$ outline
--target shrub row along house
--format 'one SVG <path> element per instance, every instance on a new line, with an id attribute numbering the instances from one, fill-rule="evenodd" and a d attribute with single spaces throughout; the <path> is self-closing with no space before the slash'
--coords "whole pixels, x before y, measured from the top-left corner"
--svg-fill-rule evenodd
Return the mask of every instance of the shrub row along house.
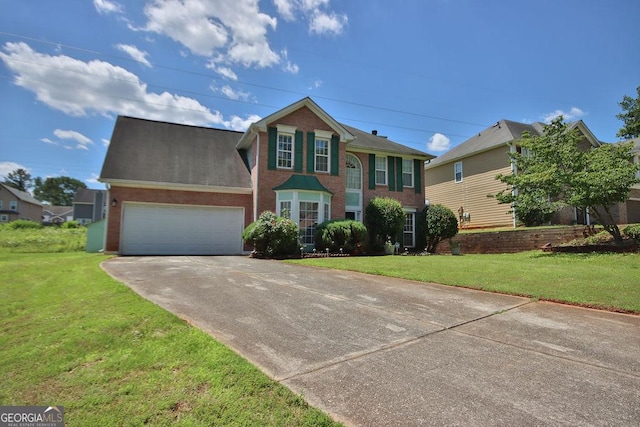
<path id="1" fill-rule="evenodd" d="M 505 184 L 495 179 L 498 174 L 510 174 L 514 170 L 509 154 L 521 150 L 519 142 L 524 131 L 533 136 L 541 136 L 546 126 L 541 123 L 526 124 L 505 120 L 501 120 L 494 125 L 486 129 L 440 156 L 427 163 L 425 181 L 427 198 L 431 204 L 441 204 L 458 213 L 461 226 L 467 228 L 516 227 L 516 219 L 509 204 L 499 204 L 495 198 L 488 197 L 489 193 L 494 195 L 505 188 Z M 630 197 L 626 202 L 615 207 L 613 215 L 618 224 L 623 224 L 640 222 L 640 185 L 636 185 L 631 188 Z M 553 215 L 552 224 L 592 224 L 588 213 L 583 209 L 566 208 Z M 586 150 L 597 147 L 604 143 L 598 140 L 583 122 L 579 120 L 568 124 L 568 129 L 576 129 L 582 137 L 580 148 Z M 640 140 L 635 140 L 634 153 L 636 162 L 640 161 Z"/>
<path id="2" fill-rule="evenodd" d="M 117 119 L 100 176 L 108 188 L 107 202 L 108 208 L 105 252 L 125 254 L 239 254 L 251 250 L 241 240 L 242 230 L 266 210 L 288 216 L 299 225 L 301 243 L 310 249 L 313 244 L 316 225 L 328 220 L 346 218 L 364 221 L 364 207 L 376 196 L 392 197 L 401 202 L 406 214 L 403 244 L 409 248 L 415 245 L 416 215 L 425 205 L 424 164 L 432 155 L 394 142 L 373 132 L 365 132 L 340 123 L 307 97 L 272 114 L 253 124 L 244 133 L 232 131 L 146 120 L 121 116 Z"/>

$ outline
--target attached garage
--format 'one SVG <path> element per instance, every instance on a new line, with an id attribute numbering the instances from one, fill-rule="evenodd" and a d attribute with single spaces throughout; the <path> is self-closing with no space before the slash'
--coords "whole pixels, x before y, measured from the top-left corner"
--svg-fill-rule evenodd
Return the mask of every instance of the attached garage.
<path id="1" fill-rule="evenodd" d="M 123 255 L 229 255 L 242 254 L 243 247 L 241 235 L 244 223 L 244 209 L 240 207 L 217 207 L 126 202 L 123 206 L 120 245 L 119 253 Z"/>

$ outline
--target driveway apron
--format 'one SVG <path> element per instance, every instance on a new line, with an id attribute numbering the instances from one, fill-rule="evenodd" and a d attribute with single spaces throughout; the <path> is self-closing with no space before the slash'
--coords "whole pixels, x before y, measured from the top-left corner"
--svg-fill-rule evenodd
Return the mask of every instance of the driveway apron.
<path id="1" fill-rule="evenodd" d="M 204 330 L 242 355 L 270 376 L 303 396 L 309 403 L 324 410 L 346 425 L 363 426 L 464 425 L 640 425 L 640 317 L 532 301 L 525 298 L 342 271 L 313 268 L 244 257 L 122 257 L 105 260 L 102 268 L 141 295 Z"/>

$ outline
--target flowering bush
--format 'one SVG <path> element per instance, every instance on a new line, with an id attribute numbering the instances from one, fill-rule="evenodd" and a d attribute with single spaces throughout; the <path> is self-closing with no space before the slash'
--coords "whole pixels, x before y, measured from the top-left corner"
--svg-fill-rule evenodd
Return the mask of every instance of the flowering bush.
<path id="1" fill-rule="evenodd" d="M 253 244 L 255 253 L 260 256 L 272 257 L 277 256 L 288 256 L 298 254 L 299 249 L 298 242 L 298 227 L 294 222 L 287 218 L 277 216 L 274 212 L 268 211 L 264 211 L 255 222 L 246 227 L 241 236 L 245 242 Z"/>

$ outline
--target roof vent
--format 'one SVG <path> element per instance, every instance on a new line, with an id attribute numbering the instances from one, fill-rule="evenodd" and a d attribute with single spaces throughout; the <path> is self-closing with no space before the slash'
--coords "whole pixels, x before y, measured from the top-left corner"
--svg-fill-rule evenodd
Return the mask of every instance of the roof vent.
<path id="1" fill-rule="evenodd" d="M 377 130 L 373 130 L 371 131 L 372 135 L 377 135 L 378 133 L 378 131 Z"/>

